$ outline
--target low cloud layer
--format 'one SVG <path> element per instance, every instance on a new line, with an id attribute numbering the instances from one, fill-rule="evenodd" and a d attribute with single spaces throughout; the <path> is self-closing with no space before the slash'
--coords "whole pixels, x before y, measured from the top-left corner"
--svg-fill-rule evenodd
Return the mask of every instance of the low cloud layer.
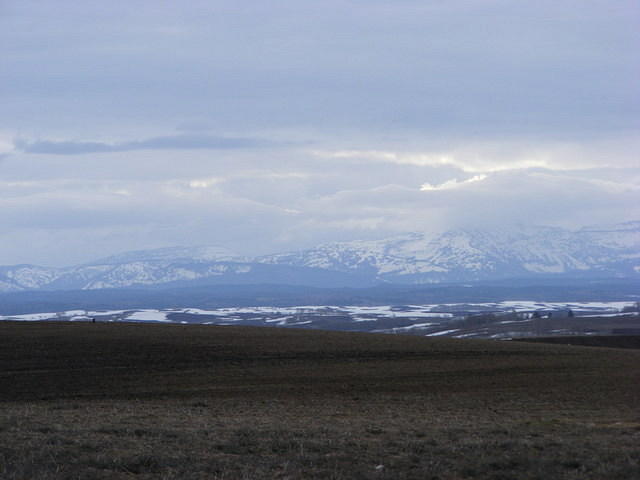
<path id="1" fill-rule="evenodd" d="M 527 167 L 515 157 L 510 168 L 503 162 L 501 168 L 487 167 L 483 174 L 453 162 L 436 163 L 368 160 L 362 156 L 320 155 L 315 151 L 286 145 L 280 148 L 217 150 L 159 149 L 66 154 L 15 152 L 3 164 L 4 179 L 0 183 L 0 221 L 5 228 L 2 263 L 31 262 L 50 264 L 78 263 L 124 250 L 180 245 L 217 244 L 245 254 L 261 254 L 310 247 L 321 242 L 378 238 L 408 231 L 436 231 L 452 227 L 475 225 L 502 227 L 514 223 L 552 224 L 570 227 L 630 220 L 640 218 L 640 168 L 597 166 L 569 169 L 568 165 L 577 160 L 565 157 L 566 163 L 555 168 Z M 32 239 L 51 239 L 45 246 Z M 433 157 L 438 154 L 423 153 L 417 156 Z"/>
<path id="2" fill-rule="evenodd" d="M 524 2 L 451 0 L 447 2 L 331 0 L 324 2 L 190 1 L 187 5 L 147 0 L 106 4 L 96 0 L 63 3 L 26 0 L 2 3 L 0 19 L 0 225 L 0 264 L 27 262 L 56 265 L 82 262 L 126 250 L 181 245 L 218 244 L 247 255 L 302 248 L 329 241 L 378 238 L 411 230 L 437 230 L 473 224 L 500 226 L 515 222 L 577 226 L 640 219 L 640 148 L 639 31 L 640 9 L 636 1 L 581 0 Z"/>

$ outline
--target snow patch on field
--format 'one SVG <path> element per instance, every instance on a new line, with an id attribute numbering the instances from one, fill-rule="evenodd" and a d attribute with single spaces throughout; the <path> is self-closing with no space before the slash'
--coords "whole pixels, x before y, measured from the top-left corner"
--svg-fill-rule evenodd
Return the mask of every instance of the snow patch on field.
<path id="1" fill-rule="evenodd" d="M 459 329 L 453 329 L 449 330 L 446 330 L 433 333 L 425 335 L 429 337 L 438 336 L 448 335 L 459 331 Z"/>
<path id="2" fill-rule="evenodd" d="M 638 312 L 627 312 L 625 313 L 615 313 L 595 314 L 581 315 L 580 318 L 585 318 L 604 317 L 631 317 L 640 315 L 640 313 Z"/>
<path id="3" fill-rule="evenodd" d="M 28 314 L 14 315 L 4 316 L 0 317 L 0 320 L 19 321 L 40 321 L 54 319 L 58 318 L 58 313 L 35 313 L 33 314 Z"/>
<path id="4" fill-rule="evenodd" d="M 167 318 L 167 315 L 172 312 L 167 312 L 156 310 L 141 310 L 133 313 L 127 316 L 125 320 L 134 321 L 143 321 L 160 322 L 164 322 L 171 323 L 172 321 Z"/>
<path id="5" fill-rule="evenodd" d="M 203 309 L 195 307 L 166 309 L 74 310 L 69 311 L 8 315 L 0 316 L 0 320 L 11 321 L 58 321 L 91 322 L 93 318 L 98 322 L 137 322 L 222 325 L 250 325 L 327 329 L 343 329 L 357 331 L 416 334 L 430 336 L 505 338 L 533 335 L 534 328 L 542 328 L 531 319 L 532 313 L 537 312 L 545 318 L 550 316 L 563 327 L 562 319 L 569 317 L 568 309 L 572 311 L 574 315 L 571 325 L 579 325 L 581 317 L 586 322 L 589 317 L 614 317 L 623 316 L 632 320 L 640 316 L 637 312 L 623 312 L 625 308 L 632 310 L 636 303 L 632 301 L 604 302 L 544 302 L 528 300 L 510 300 L 501 302 L 363 306 L 354 305 L 340 306 L 334 305 L 328 306 L 312 305 L 281 307 L 270 306 L 252 307 L 232 307 Z M 487 329 L 485 323 L 473 323 L 473 316 L 479 314 L 494 314 L 486 317 L 491 323 L 491 329 Z M 589 324 L 589 328 L 599 329 L 597 324 Z M 610 321 L 603 319 L 603 325 Z"/>
<path id="6" fill-rule="evenodd" d="M 106 310 L 104 311 L 87 311 L 86 314 L 87 316 L 91 317 L 106 316 L 121 315 L 127 312 L 127 310 Z"/>
<path id="7" fill-rule="evenodd" d="M 395 331 L 406 331 L 414 329 L 426 328 L 438 325 L 440 324 L 435 323 L 431 323 L 428 322 L 424 323 L 418 323 L 403 327 L 396 327 L 392 329 Z"/>

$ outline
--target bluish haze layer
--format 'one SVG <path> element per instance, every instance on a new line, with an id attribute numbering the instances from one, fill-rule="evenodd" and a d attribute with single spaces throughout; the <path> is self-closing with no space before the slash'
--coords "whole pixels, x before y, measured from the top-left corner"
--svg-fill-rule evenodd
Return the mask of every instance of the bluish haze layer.
<path id="1" fill-rule="evenodd" d="M 520 222 L 566 226 L 618 222 L 640 218 L 640 111 L 640 5 L 634 0 L 501 1 L 413 0 L 244 1 L 135 2 L 3 0 L 0 9 L 0 264 L 33 263 L 64 266 L 127 250 L 179 245 L 218 244 L 249 255 L 308 247 L 324 241 L 379 238 L 403 231 L 444 229 L 452 226 Z"/>

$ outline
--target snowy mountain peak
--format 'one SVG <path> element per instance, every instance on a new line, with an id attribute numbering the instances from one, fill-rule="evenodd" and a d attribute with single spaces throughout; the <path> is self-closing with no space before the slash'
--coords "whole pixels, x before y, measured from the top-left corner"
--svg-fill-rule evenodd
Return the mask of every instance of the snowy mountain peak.
<path id="1" fill-rule="evenodd" d="M 434 235 L 417 232 L 387 239 L 368 242 L 357 241 L 322 245 L 317 248 L 294 253 L 264 257 L 261 261 L 272 263 L 318 267 L 341 271 L 350 271 L 366 269 L 375 270 L 379 280 L 404 283 L 449 282 L 529 276 L 533 274 L 582 274 L 589 272 L 605 275 L 637 275 L 640 252 L 640 221 L 624 225 L 598 229 L 584 229 L 576 232 L 555 227 L 520 226 L 500 229 L 457 229 Z"/>
<path id="2" fill-rule="evenodd" d="M 282 283 L 312 285 L 318 281 L 336 285 L 369 285 L 376 282 L 409 284 L 430 283 L 449 283 L 518 278 L 539 278 L 546 276 L 580 278 L 640 278 L 640 221 L 605 227 L 590 227 L 575 231 L 554 227 L 521 226 L 497 229 L 456 229 L 437 234 L 414 232 L 379 240 L 330 243 L 306 250 L 251 258 L 243 257 L 221 247 L 175 247 L 123 253 L 81 266 L 55 269 L 30 265 L 0 267 L 0 291 L 51 289 L 85 289 L 114 288 L 198 281 L 213 283 Z"/>

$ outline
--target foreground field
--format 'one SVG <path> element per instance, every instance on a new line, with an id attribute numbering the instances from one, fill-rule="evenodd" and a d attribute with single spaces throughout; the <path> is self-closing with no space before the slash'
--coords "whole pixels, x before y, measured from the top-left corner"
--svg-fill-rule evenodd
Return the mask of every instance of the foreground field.
<path id="1" fill-rule="evenodd" d="M 478 478 L 495 479 L 632 479 L 640 476 L 640 350 L 426 338 L 403 336 L 238 327 L 69 323 L 1 323 L 0 328 L 0 479 L 104 478 L 225 479 L 279 478 L 446 479 Z"/>

